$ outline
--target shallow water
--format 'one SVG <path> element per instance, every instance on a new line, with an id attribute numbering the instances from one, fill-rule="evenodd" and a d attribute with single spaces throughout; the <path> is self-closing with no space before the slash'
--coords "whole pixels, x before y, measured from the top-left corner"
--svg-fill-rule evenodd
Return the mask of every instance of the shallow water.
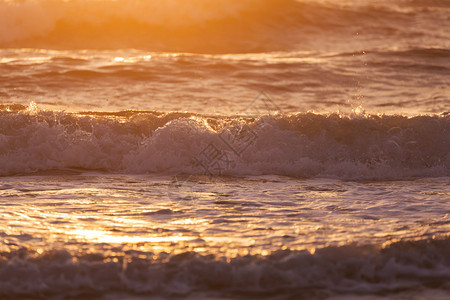
<path id="1" fill-rule="evenodd" d="M 412 181 L 366 182 L 345 181 L 334 179 L 296 179 L 272 176 L 234 177 L 217 177 L 214 182 L 204 176 L 181 178 L 80 173 L 65 173 L 4 178 L 1 188 L 2 244 L 2 293 L 7 296 L 25 294 L 47 296 L 56 294 L 95 296 L 107 291 L 113 295 L 146 293 L 167 296 L 188 296 L 200 291 L 215 297 L 274 296 L 282 290 L 285 296 L 305 293 L 322 297 L 337 294 L 381 295 L 409 290 L 446 289 L 449 278 L 447 253 L 450 245 L 446 236 L 450 227 L 448 200 L 450 193 L 448 178 L 420 179 Z"/>

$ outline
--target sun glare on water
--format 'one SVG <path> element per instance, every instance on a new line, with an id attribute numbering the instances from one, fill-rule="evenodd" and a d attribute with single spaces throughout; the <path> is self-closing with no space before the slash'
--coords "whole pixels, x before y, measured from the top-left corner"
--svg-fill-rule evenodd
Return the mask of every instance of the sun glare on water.
<path id="1" fill-rule="evenodd" d="M 85 240 L 89 242 L 100 243 L 120 244 L 129 243 L 146 243 L 144 242 L 154 243 L 171 242 L 175 243 L 192 239 L 192 237 L 184 236 L 145 236 L 113 235 L 106 231 L 98 230 L 74 230 L 66 233 L 69 235 L 73 235 L 80 239 Z"/>

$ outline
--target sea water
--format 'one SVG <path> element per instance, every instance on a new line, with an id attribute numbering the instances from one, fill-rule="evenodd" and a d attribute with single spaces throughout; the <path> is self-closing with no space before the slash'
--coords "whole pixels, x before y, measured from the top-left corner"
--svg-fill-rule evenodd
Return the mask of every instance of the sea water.
<path id="1" fill-rule="evenodd" d="M 252 298 L 288 299 L 447 299 L 450 295 L 450 85 L 450 6 L 448 1 L 397 0 L 393 1 L 200 1 L 39 1 L 0 1 L 0 299 L 147 299 L 151 298 L 214 299 Z"/>

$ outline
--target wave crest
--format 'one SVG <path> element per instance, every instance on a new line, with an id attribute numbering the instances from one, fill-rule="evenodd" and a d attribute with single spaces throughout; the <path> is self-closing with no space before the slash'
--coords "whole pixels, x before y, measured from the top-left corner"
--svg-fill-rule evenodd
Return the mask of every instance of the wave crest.
<path id="1" fill-rule="evenodd" d="M 309 113 L 257 117 L 211 116 L 183 113 L 141 112 L 128 111 L 117 113 L 95 112 L 80 114 L 38 110 L 35 106 L 27 110 L 11 111 L 10 107 L 0 112 L 0 175 L 8 175 L 56 169 L 75 168 L 134 174 L 144 173 L 167 174 L 187 173 L 192 174 L 212 173 L 216 175 L 258 175 L 267 174 L 300 177 L 335 177 L 345 179 L 377 179 L 382 180 L 423 177 L 450 176 L 450 115 L 413 117 L 360 115 L 346 116 L 335 114 L 324 115 Z M 212 172 L 204 162 L 208 151 L 215 151 L 216 172 Z"/>

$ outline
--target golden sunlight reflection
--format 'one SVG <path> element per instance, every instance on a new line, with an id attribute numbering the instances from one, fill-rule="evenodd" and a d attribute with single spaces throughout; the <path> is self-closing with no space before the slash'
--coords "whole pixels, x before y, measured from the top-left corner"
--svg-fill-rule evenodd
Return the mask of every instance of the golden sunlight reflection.
<path id="1" fill-rule="evenodd" d="M 199 224 L 203 224 L 205 225 L 209 223 L 207 220 L 203 219 L 191 218 L 186 218 L 188 219 L 184 219 L 176 220 L 171 222 L 172 224 L 185 225 L 191 225 L 195 224 L 195 225 Z"/>
<path id="2" fill-rule="evenodd" d="M 135 243 L 142 243 L 146 242 L 155 243 L 169 242 L 176 243 L 182 241 L 186 241 L 191 239 L 194 237 L 184 236 L 132 236 L 126 235 L 122 236 L 118 235 L 113 235 L 106 231 L 98 230 L 72 230 L 66 234 L 72 235 L 89 242 L 106 243 L 114 244 Z"/>
<path id="3" fill-rule="evenodd" d="M 126 57 L 118 56 L 114 57 L 113 62 L 118 63 L 129 63 L 146 62 L 150 61 L 152 59 L 152 55 L 148 54 L 147 55 L 131 56 Z"/>
<path id="4" fill-rule="evenodd" d="M 197 193 L 195 202 L 189 201 L 163 200 L 160 195 L 167 197 L 167 187 L 156 180 L 152 193 L 147 185 L 146 177 L 134 177 L 126 179 L 112 177 L 103 179 L 101 185 L 112 179 L 115 189 L 93 187 L 90 177 L 85 177 L 85 185 L 74 187 L 50 184 L 47 188 L 33 188 L 34 182 L 25 183 L 21 188 L 0 190 L 0 195 L 6 199 L 29 196 L 28 202 L 19 202 L 12 206 L 0 206 L 0 229 L 4 234 L 0 250 L 15 249 L 26 243 L 39 255 L 61 244 L 71 252 L 81 251 L 123 253 L 129 250 L 146 251 L 158 255 L 166 253 L 177 254 L 193 251 L 198 253 L 219 255 L 225 258 L 247 255 L 268 255 L 276 249 L 306 250 L 312 253 L 317 249 L 328 246 L 340 246 L 361 241 L 374 240 L 399 240 L 406 237 L 412 238 L 426 234 L 432 227 L 405 222 L 405 226 L 399 226 L 396 218 L 380 217 L 376 218 L 365 212 L 357 213 L 360 203 L 340 202 L 343 194 L 341 184 L 337 185 L 332 182 L 325 182 L 321 185 L 313 186 L 306 181 L 300 188 L 297 183 L 286 188 L 292 190 L 291 197 L 299 207 L 296 213 L 277 205 L 262 207 L 260 201 L 234 199 L 217 201 L 218 194 L 205 188 Z M 448 215 L 443 214 L 439 222 L 448 227 Z M 425 197 L 446 197 L 441 193 L 433 193 Z M 136 184 L 123 184 L 125 180 Z M 309 199 L 299 203 L 298 199 Z M 265 188 L 261 195 L 267 195 Z M 223 195 L 231 195 L 230 190 Z"/>
<path id="5" fill-rule="evenodd" d="M 450 7 L 441 0 L 33 0 L 0 0 L 0 299 L 144 299 L 327 298 L 334 299 L 383 297 L 428 299 L 450 291 L 450 182 L 450 123 L 448 75 L 450 71 Z"/>

